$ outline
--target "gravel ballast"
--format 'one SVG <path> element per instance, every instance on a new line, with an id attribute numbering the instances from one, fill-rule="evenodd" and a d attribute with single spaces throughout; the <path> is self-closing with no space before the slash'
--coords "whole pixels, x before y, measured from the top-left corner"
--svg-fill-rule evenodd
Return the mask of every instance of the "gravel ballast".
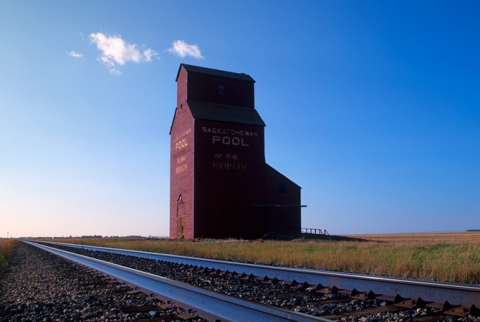
<path id="1" fill-rule="evenodd" d="M 134 290 L 128 286 L 111 279 L 102 274 L 97 273 L 85 267 L 29 245 L 22 243 L 13 253 L 10 265 L 6 268 L 0 277 L 0 322 L 9 321 L 137 321 L 146 319 L 165 320 L 176 320 L 181 309 L 157 299 Z"/>

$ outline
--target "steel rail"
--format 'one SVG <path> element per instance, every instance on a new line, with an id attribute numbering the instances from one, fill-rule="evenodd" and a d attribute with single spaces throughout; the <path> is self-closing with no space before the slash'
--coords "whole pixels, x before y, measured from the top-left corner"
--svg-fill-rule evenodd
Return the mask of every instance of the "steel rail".
<path id="1" fill-rule="evenodd" d="M 201 312 L 205 312 L 211 316 L 217 317 L 227 321 L 297 321 L 301 322 L 322 321 L 326 322 L 331 320 L 325 319 L 269 306 L 233 297 L 228 296 L 215 292 L 192 286 L 188 284 L 171 280 L 166 278 L 93 258 L 77 254 L 33 242 L 23 241 L 24 242 L 52 253 L 81 264 L 102 272 L 108 275 L 138 286 L 142 289 L 165 296 L 176 302 L 196 309 Z"/>
<path id="2" fill-rule="evenodd" d="M 400 278 L 395 278 L 320 270 L 270 266 L 225 261 L 147 252 L 72 244 L 51 242 L 54 244 L 91 250 L 152 259 L 209 268 L 213 268 L 233 272 L 251 274 L 258 276 L 266 276 L 286 281 L 306 282 L 311 285 L 337 286 L 338 289 L 364 291 L 391 297 L 400 296 L 405 299 L 411 299 L 416 300 L 420 298 L 425 301 L 440 303 L 447 301 L 451 304 L 469 308 L 473 305 L 480 309 L 480 287 L 472 285 L 439 282 Z"/>

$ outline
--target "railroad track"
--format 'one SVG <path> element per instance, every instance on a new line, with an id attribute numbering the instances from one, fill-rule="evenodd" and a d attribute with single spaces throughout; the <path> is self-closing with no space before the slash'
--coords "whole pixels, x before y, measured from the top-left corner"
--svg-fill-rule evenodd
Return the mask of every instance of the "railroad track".
<path id="1" fill-rule="evenodd" d="M 238 321 L 328 321 L 299 313 L 276 308 L 249 301 L 228 296 L 165 278 L 119 265 L 81 255 L 37 243 L 25 242 L 29 244 L 84 265 L 121 280 L 135 289 L 157 297 L 169 303 L 168 307 L 172 306 L 173 301 L 177 307 L 182 307 L 185 312 L 177 317 L 181 320 L 189 320 L 201 317 L 207 320 Z"/>
<path id="2" fill-rule="evenodd" d="M 220 304 L 210 304 L 205 300 L 192 295 L 183 295 L 174 299 L 209 314 L 216 314 L 219 319 L 245 321 L 272 320 L 295 320 L 302 321 L 349 320 L 367 321 L 387 317 L 393 320 L 434 321 L 443 320 L 464 320 L 469 317 L 478 318 L 480 314 L 480 288 L 476 286 L 392 278 L 303 269 L 248 264 L 144 252 L 69 244 L 50 243 L 51 246 L 59 247 L 87 255 L 147 270 L 148 279 L 154 274 L 168 277 L 169 285 L 175 282 L 169 279 L 181 280 L 184 286 L 188 284 L 193 285 L 192 291 L 206 294 L 207 299 L 218 298 Z M 251 307 L 256 313 L 267 312 L 268 316 L 249 316 L 244 312 L 232 316 L 233 312 L 240 312 L 243 307 Z M 126 275 L 116 275 L 106 270 L 105 273 L 127 281 Z M 160 289 L 158 293 L 169 294 L 174 292 L 167 289 Z M 64 257 L 72 255 L 47 247 L 50 251 L 61 252 Z M 136 283 L 142 278 L 133 276 L 132 283 Z M 141 284 L 143 288 L 152 291 L 152 286 Z M 184 298 L 194 298 L 193 303 L 188 302 Z M 92 264 L 82 263 L 93 267 L 99 263 Z M 47 249 L 44 243 L 40 247 Z M 88 261 L 84 256 L 81 261 Z"/>

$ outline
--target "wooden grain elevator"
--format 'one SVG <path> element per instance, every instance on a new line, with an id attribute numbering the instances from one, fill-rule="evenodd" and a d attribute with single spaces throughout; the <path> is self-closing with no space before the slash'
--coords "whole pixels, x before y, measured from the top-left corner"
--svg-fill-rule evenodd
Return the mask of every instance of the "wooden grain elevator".
<path id="1" fill-rule="evenodd" d="M 189 65 L 181 64 L 177 76 L 177 104 L 170 132 L 171 139 L 170 196 L 170 238 L 241 238 L 246 239 L 261 238 L 266 232 L 301 232 L 301 188 L 265 162 L 264 135 L 265 124 L 255 108 L 254 95 L 254 79 L 248 75 Z"/>

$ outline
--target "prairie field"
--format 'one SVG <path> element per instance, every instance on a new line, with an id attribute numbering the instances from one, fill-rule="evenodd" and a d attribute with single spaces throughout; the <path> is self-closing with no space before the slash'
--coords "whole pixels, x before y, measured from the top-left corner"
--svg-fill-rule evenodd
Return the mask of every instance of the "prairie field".
<path id="1" fill-rule="evenodd" d="M 8 263 L 9 257 L 10 257 L 13 251 L 18 245 L 18 240 L 14 239 L 2 239 L 4 240 L 0 240 L 0 272 Z"/>
<path id="2" fill-rule="evenodd" d="M 428 233 L 406 234 L 352 235 L 348 237 L 363 238 L 365 242 L 351 241 L 309 240 L 303 239 L 288 241 L 256 240 L 252 241 L 240 240 L 212 240 L 208 239 L 188 240 L 111 238 L 75 238 L 56 241 L 108 247 L 138 250 L 225 260 L 281 265 L 347 272 L 450 282 L 480 284 L 480 232 L 467 232 L 463 233 Z"/>

